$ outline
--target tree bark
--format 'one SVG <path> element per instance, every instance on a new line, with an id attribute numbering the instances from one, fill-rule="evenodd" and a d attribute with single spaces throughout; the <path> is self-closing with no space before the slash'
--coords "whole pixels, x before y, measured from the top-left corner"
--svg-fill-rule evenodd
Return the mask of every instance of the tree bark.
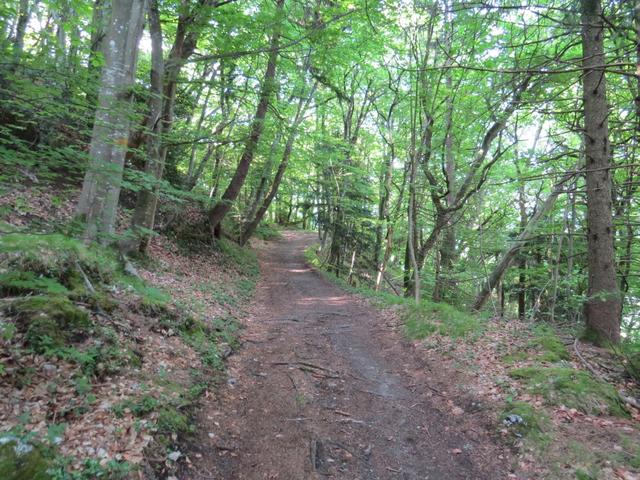
<path id="1" fill-rule="evenodd" d="M 138 51 L 138 45 L 142 30 L 145 6 L 145 0 L 114 0 L 112 17 L 105 47 L 105 64 L 102 74 L 90 149 L 90 159 L 76 213 L 86 221 L 83 237 L 86 242 L 98 241 L 103 244 L 111 243 L 115 227 L 115 222 L 129 132 L 132 97 L 131 88 L 133 84 Z"/>
<path id="2" fill-rule="evenodd" d="M 145 173 L 147 177 L 147 182 L 154 181 L 143 186 L 138 193 L 135 210 L 132 218 L 131 229 L 134 237 L 125 241 L 121 245 L 121 249 L 127 252 L 137 250 L 145 252 L 151 238 L 150 232 L 154 227 L 157 198 L 159 190 L 159 181 L 162 175 L 163 165 L 162 150 L 162 125 L 161 118 L 163 110 L 163 90 L 164 64 L 162 46 L 163 39 L 157 0 L 148 0 L 148 19 L 152 48 L 152 59 L 150 77 L 150 107 L 146 129 L 146 147 L 147 159 L 145 165 Z"/>
<path id="3" fill-rule="evenodd" d="M 610 171 L 611 163 L 608 133 L 608 112 L 606 96 L 606 79 L 604 69 L 606 61 L 603 50 L 604 30 L 600 0 L 582 0 L 583 83 L 585 153 L 586 161 L 588 285 L 588 295 L 585 307 L 587 333 L 597 344 L 616 343 L 620 342 L 620 317 L 621 303 L 616 279 L 611 196 L 612 182 Z"/>
<path id="4" fill-rule="evenodd" d="M 16 68 L 20 62 L 24 47 L 24 39 L 31 12 L 30 9 L 29 0 L 20 0 L 18 17 L 16 25 L 16 30 L 13 42 L 13 64 L 12 68 Z"/>

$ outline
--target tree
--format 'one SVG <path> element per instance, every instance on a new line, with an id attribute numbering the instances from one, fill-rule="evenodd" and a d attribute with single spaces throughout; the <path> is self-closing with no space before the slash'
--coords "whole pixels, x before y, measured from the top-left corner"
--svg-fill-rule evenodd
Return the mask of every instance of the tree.
<path id="1" fill-rule="evenodd" d="M 587 327 L 598 343 L 612 342 L 617 344 L 620 340 L 620 313 L 621 305 L 616 276 L 614 250 L 614 234 L 611 199 L 611 154 L 609 140 L 604 47 L 604 28 L 600 0 L 582 0 L 582 26 L 583 66 L 584 138 L 586 177 L 588 269 L 588 296 L 585 306 Z"/>
<path id="2" fill-rule="evenodd" d="M 152 47 L 152 58 L 150 76 L 150 91 L 149 112 L 147 118 L 146 149 L 147 159 L 145 163 L 145 173 L 150 179 L 161 180 L 164 163 L 162 144 L 162 138 L 163 124 L 162 119 L 164 100 L 163 92 L 164 64 L 162 45 L 163 39 L 157 0 L 148 0 L 148 10 L 147 14 Z M 157 183 L 153 183 L 148 186 L 143 186 L 138 194 L 135 209 L 131 223 L 133 237 L 127 239 L 120 244 L 123 251 L 146 250 L 150 239 L 149 233 L 154 227 L 155 217 L 159 187 Z"/>
<path id="3" fill-rule="evenodd" d="M 233 201 L 235 201 L 243 185 L 254 157 L 264 126 L 265 117 L 273 95 L 277 87 L 274 81 L 276 74 L 277 61 L 279 52 L 280 34 L 280 25 L 285 0 L 277 0 L 277 13 L 278 19 L 276 29 L 272 34 L 267 65 L 259 96 L 259 100 L 249 135 L 245 144 L 244 150 L 234 174 L 227 188 L 219 201 L 210 211 L 208 217 L 210 230 L 213 237 L 220 237 L 220 224 L 230 209 Z"/>
<path id="4" fill-rule="evenodd" d="M 131 89 L 134 79 L 138 55 L 138 45 L 142 30 L 145 7 L 145 0 L 113 0 L 112 16 L 104 47 L 105 63 L 101 76 L 100 86 L 89 155 L 90 159 L 77 208 L 77 214 L 82 217 L 85 224 L 83 238 L 88 242 L 96 241 L 105 244 L 113 242 L 117 209 L 123 172 L 123 167 L 129 135 L 132 98 Z"/>

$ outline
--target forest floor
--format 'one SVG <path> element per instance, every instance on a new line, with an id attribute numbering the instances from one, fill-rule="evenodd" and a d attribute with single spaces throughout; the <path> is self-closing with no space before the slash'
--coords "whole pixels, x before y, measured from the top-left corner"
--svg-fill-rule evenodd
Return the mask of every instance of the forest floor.
<path id="1" fill-rule="evenodd" d="M 400 320 L 391 313 L 375 309 L 364 299 L 346 292 L 325 279 L 305 263 L 304 251 L 314 240 L 314 234 L 284 231 L 283 238 L 258 247 L 262 276 L 242 337 L 243 348 L 228 360 L 228 383 L 215 394 L 203 400 L 199 415 L 199 434 L 190 444 L 189 463 L 185 464 L 179 479 L 301 479 L 324 478 L 349 479 L 486 479 L 517 478 L 509 472 L 511 456 L 504 442 L 499 441 L 494 421 L 484 411 L 482 402 L 459 389 L 463 374 L 416 355 L 414 345 L 407 340 Z"/>
<path id="2" fill-rule="evenodd" d="M 424 299 L 418 307 L 409 299 L 353 287 L 312 266 L 315 234 L 285 231 L 276 241 L 252 240 L 253 252 L 224 239 L 212 245 L 184 244 L 180 233 L 153 238 L 148 258 L 135 265 L 144 281 L 128 276 L 112 253 L 84 246 L 64 233 L 47 233 L 53 224 L 68 224 L 77 192 L 24 189 L 0 196 L 0 479 L 53 479 L 148 478 L 191 480 L 228 479 L 399 479 L 638 480 L 640 476 L 640 410 L 624 403 L 617 391 L 638 399 L 639 391 L 615 352 L 575 340 L 573 331 L 558 330 L 544 323 L 472 314 Z M 34 328 L 68 320 L 58 309 L 80 319 L 68 338 Z M 27 454 L 43 475 L 34 476 L 13 446 L 35 448 Z M 97 292 L 88 291 L 78 272 L 86 272 Z M 120 225 L 129 224 L 124 213 Z"/>

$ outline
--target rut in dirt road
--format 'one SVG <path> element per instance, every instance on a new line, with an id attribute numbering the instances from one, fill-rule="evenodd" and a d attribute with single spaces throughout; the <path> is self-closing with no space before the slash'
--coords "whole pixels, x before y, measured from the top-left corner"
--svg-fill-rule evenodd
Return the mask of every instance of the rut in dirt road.
<path id="1" fill-rule="evenodd" d="M 229 362 L 229 380 L 216 397 L 206 401 L 200 413 L 199 437 L 188 454 L 193 464 L 179 477 L 195 479 L 303 479 L 323 478 L 346 479 L 506 479 L 507 455 L 486 432 L 474 402 L 463 398 L 454 399 L 466 413 L 452 416 L 446 397 L 453 395 L 450 373 L 437 370 L 439 365 L 424 365 L 403 339 L 396 320 L 387 318 L 358 297 L 348 294 L 325 280 L 304 263 L 304 249 L 315 240 L 312 234 L 286 232 L 281 240 L 270 243 L 260 251 L 263 279 L 259 285 L 254 308 L 243 333 L 243 347 Z"/>

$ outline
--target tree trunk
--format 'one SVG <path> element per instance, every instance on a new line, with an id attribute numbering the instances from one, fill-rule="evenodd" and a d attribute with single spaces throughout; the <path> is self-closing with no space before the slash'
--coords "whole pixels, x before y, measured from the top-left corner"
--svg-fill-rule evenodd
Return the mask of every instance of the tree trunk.
<path id="1" fill-rule="evenodd" d="M 134 238 L 121 243 L 121 248 L 127 252 L 138 250 L 143 253 L 148 246 L 151 237 L 150 232 L 154 227 L 158 190 L 163 168 L 163 161 L 161 149 L 162 144 L 161 137 L 162 133 L 163 91 L 164 65 L 162 46 L 163 39 L 157 0 L 148 0 L 148 18 L 152 49 L 152 62 L 150 76 L 150 109 L 147 122 L 146 145 L 147 160 L 145 166 L 145 172 L 148 182 L 153 179 L 153 183 L 149 185 L 144 185 L 138 193 L 136 205 L 132 220 L 131 228 Z"/>
<path id="2" fill-rule="evenodd" d="M 608 115 L 604 66 L 606 62 L 603 51 L 604 32 L 600 0 L 582 0 L 583 88 L 584 107 L 587 207 L 588 296 L 585 306 L 587 333 L 597 344 L 616 343 L 620 342 L 620 315 L 621 305 L 616 276 L 615 265 L 611 194 L 612 183 L 610 171 L 611 163 L 608 135 Z"/>
<path id="3" fill-rule="evenodd" d="M 417 216 L 416 211 L 416 192 L 417 158 L 412 156 L 411 170 L 409 182 L 409 196 L 408 219 L 408 253 L 410 262 L 414 276 L 412 285 L 414 297 L 416 304 L 420 303 L 420 293 L 421 288 L 420 281 L 420 270 L 416 255 L 416 220 Z"/>
<path id="4" fill-rule="evenodd" d="M 455 283 L 452 278 L 453 265 L 456 258 L 456 235 L 454 222 L 450 220 L 446 226 L 440 248 L 440 258 L 439 269 L 436 275 L 433 296 L 433 300 L 437 302 L 444 300 L 448 294 L 454 289 Z M 448 69 L 445 81 L 448 93 L 446 102 L 445 133 L 444 149 L 445 153 L 444 171 L 447 185 L 446 204 L 448 208 L 453 207 L 455 200 L 456 178 L 456 165 L 453 147 L 453 117 L 454 111 L 452 70 Z M 443 42 L 447 57 L 445 64 L 448 67 L 452 66 L 451 44 L 453 35 L 454 23 L 451 12 L 453 7 L 446 0 L 444 13 L 448 27 L 444 34 Z"/>
<path id="5" fill-rule="evenodd" d="M 131 88 L 133 84 L 138 51 L 138 44 L 142 31 L 145 6 L 145 0 L 114 0 L 112 17 L 105 49 L 105 64 L 102 74 L 90 149 L 90 159 L 76 213 L 85 219 L 86 224 L 83 236 L 86 242 L 98 241 L 104 244 L 110 243 L 114 232 L 117 208 L 122 178 L 124 161 L 130 127 L 131 104 L 132 100 Z"/>
<path id="6" fill-rule="evenodd" d="M 209 212 L 209 226 L 214 237 L 219 236 L 219 227 L 222 221 L 231 208 L 232 204 L 236 199 L 243 185 L 254 157 L 263 130 L 265 117 L 271 101 L 272 96 L 277 86 L 275 78 L 280 37 L 280 22 L 272 36 L 267 66 L 259 97 L 259 100 L 249 136 L 245 144 L 244 150 L 235 172 L 221 199 Z M 278 16 L 282 12 L 285 0 L 277 0 L 277 6 Z"/>
<path id="7" fill-rule="evenodd" d="M 20 0 L 19 11 L 13 43 L 13 64 L 12 68 L 16 68 L 20 62 L 24 47 L 24 39 L 31 12 L 30 9 L 29 0 Z"/>

